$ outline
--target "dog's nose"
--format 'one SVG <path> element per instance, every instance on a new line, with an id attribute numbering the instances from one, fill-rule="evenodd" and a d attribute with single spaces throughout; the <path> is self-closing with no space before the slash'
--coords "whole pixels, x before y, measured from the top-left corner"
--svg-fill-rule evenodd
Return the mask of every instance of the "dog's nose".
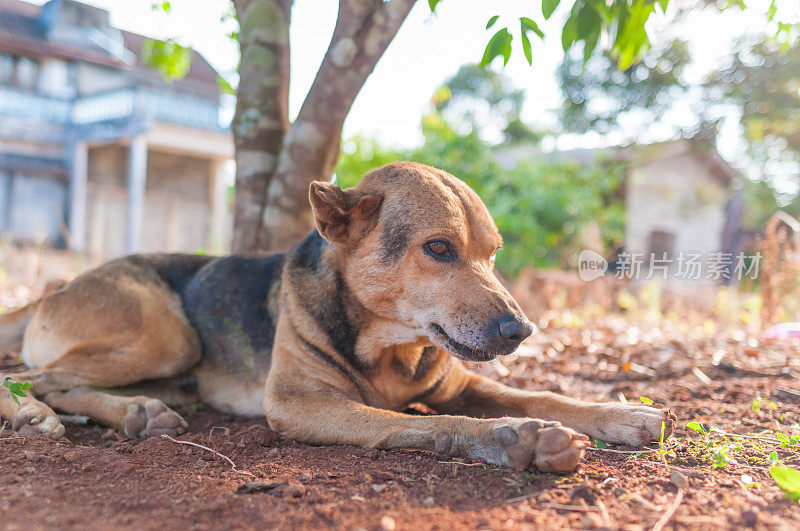
<path id="1" fill-rule="evenodd" d="M 532 334 L 533 329 L 532 325 L 528 319 L 524 317 L 519 318 L 511 314 L 506 314 L 499 319 L 497 323 L 499 336 L 508 343 L 518 343 Z"/>

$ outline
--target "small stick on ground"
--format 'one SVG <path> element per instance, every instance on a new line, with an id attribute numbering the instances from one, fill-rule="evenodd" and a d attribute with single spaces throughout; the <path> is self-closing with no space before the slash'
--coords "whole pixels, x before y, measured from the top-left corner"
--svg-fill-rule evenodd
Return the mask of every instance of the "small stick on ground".
<path id="1" fill-rule="evenodd" d="M 672 517 L 678 508 L 683 498 L 684 490 L 679 488 L 675 499 L 658 521 L 657 521 L 652 530 L 653 531 L 661 531 L 666 525 Z"/>
<path id="2" fill-rule="evenodd" d="M 481 466 L 486 467 L 490 466 L 485 463 L 471 463 L 459 461 L 437 461 L 438 463 L 447 464 L 453 464 L 465 466 L 470 467 Z"/>
<path id="3" fill-rule="evenodd" d="M 608 448 L 591 447 L 591 446 L 586 448 L 588 450 L 594 451 L 615 453 L 624 454 L 633 454 L 652 453 L 656 453 L 661 449 L 653 449 L 631 450 L 619 450 Z"/>
<path id="4" fill-rule="evenodd" d="M 167 439 L 175 443 L 193 446 L 202 449 L 220 457 L 227 461 L 232 467 L 234 471 L 241 473 L 247 474 L 251 476 L 256 477 L 251 473 L 246 471 L 238 470 L 237 466 L 230 458 L 225 455 L 206 446 L 196 443 L 188 441 L 177 440 L 173 438 L 166 434 L 162 434 L 162 437 Z"/>
<path id="5" fill-rule="evenodd" d="M 547 491 L 545 490 L 539 490 L 524 495 L 504 500 L 496 505 L 497 506 L 523 501 L 534 497 Z"/>
<path id="6" fill-rule="evenodd" d="M 587 513 L 585 512 L 596 512 L 600 510 L 597 507 L 591 506 L 566 505 L 557 503 L 540 503 L 539 505 L 543 507 L 553 508 L 559 510 Z"/>
<path id="7" fill-rule="evenodd" d="M 676 466 L 674 465 L 667 465 L 668 471 L 677 471 L 682 473 L 690 477 L 697 478 L 706 477 L 707 473 L 702 470 L 694 470 Z M 650 466 L 655 466 L 658 468 L 663 468 L 663 464 L 650 461 L 643 461 L 638 462 L 639 465 Z"/>
<path id="8" fill-rule="evenodd" d="M 711 433 L 734 438 L 738 438 L 751 439 L 776 444 L 780 444 L 781 442 L 779 439 L 772 437 L 752 435 L 740 434 L 731 433 L 723 431 L 715 431 Z"/>

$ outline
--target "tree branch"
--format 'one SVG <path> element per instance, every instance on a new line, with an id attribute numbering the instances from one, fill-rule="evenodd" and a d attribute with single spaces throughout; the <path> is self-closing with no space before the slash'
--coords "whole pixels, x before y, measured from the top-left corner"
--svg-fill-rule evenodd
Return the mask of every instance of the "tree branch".
<path id="1" fill-rule="evenodd" d="M 343 123 L 358 93 L 414 5 L 415 0 L 392 0 L 386 3 L 381 0 L 340 0 L 338 18 L 328 50 L 296 120 L 287 133 L 267 195 L 267 206 L 264 212 L 265 242 L 268 249 L 284 249 L 299 240 L 313 225 L 307 199 L 307 188 L 311 181 L 330 177 L 338 157 Z"/>

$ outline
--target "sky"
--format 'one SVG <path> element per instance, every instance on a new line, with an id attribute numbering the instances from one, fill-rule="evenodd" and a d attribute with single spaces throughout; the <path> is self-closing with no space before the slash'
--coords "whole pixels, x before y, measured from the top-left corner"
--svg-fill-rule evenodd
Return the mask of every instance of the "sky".
<path id="1" fill-rule="evenodd" d="M 563 55 L 560 42 L 560 27 L 566 13 L 562 6 L 549 21 L 544 21 L 535 1 L 527 0 L 444 0 L 439 3 L 436 14 L 431 14 L 427 1 L 419 0 L 359 94 L 344 126 L 344 139 L 356 134 L 369 135 L 393 147 L 410 147 L 421 141 L 420 120 L 434 91 L 463 64 L 478 61 L 489 36 L 506 21 L 515 28 L 518 16 L 527 15 L 539 22 L 547 37 L 543 42 L 533 38 L 533 66 L 527 65 L 518 42 L 504 71 L 516 86 L 525 89 L 527 96 L 523 118 L 540 126 L 552 125 L 561 100 L 554 72 Z M 159 38 L 171 37 L 198 50 L 221 73 L 234 79 L 238 55 L 235 45 L 225 36 L 231 29 L 219 21 L 230 0 L 171 0 L 172 13 L 168 15 L 151 10 L 151 0 L 82 0 L 110 11 L 112 24 L 119 28 Z M 337 2 L 333 0 L 295 0 L 292 15 L 291 46 L 290 118 L 297 113 L 310 86 L 329 43 L 337 13 Z M 745 17 L 738 13 L 725 14 L 699 13 L 691 15 L 682 31 L 689 38 L 695 65 L 688 75 L 698 78 L 714 66 L 729 49 L 731 40 L 747 29 L 756 29 L 764 22 L 756 17 Z M 593 135 L 561 138 L 552 148 L 592 147 L 615 141 Z M 732 119 L 723 132 L 721 151 L 732 156 L 738 148 L 736 123 Z M 672 30 L 661 15 L 651 18 L 651 28 L 656 36 Z M 495 14 L 501 17 L 493 30 L 485 30 L 486 21 Z M 766 6 L 770 0 L 751 0 L 749 4 Z M 789 4 L 797 0 L 780 0 Z"/>

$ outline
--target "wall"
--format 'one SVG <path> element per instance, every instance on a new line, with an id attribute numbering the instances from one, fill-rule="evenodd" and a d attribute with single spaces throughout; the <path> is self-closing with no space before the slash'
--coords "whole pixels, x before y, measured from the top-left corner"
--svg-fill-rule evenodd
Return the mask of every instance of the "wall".
<path id="1" fill-rule="evenodd" d="M 148 152 L 148 173 L 142 247 L 143 252 L 168 251 L 182 251 L 195 252 L 208 247 L 210 212 L 210 161 L 197 158 L 152 151 Z"/>
<path id="2" fill-rule="evenodd" d="M 85 95 L 98 92 L 102 92 L 124 88 L 131 86 L 132 82 L 127 73 L 113 68 L 107 67 L 80 62 L 76 64 L 77 72 L 76 71 L 77 88 L 80 95 Z"/>
<path id="3" fill-rule="evenodd" d="M 632 166 L 628 176 L 626 204 L 627 220 L 625 245 L 627 253 L 650 253 L 649 238 L 653 230 L 675 234 L 674 253 L 715 253 L 721 251 L 721 237 L 725 219 L 725 210 L 731 191 L 719 180 L 710 175 L 708 167 L 701 154 L 690 151 L 678 144 L 660 148 L 662 152 L 642 154 L 643 160 Z"/>
<path id="4" fill-rule="evenodd" d="M 150 150 L 148 154 L 148 168 L 140 252 L 193 252 L 208 248 L 210 212 L 210 162 L 204 159 Z M 127 146 L 116 145 L 92 148 L 89 152 L 87 208 L 87 235 L 88 249 L 91 254 L 107 257 L 119 256 L 126 253 L 127 181 Z"/>
<path id="5" fill-rule="evenodd" d="M 0 172 L 0 231 L 14 239 L 23 239 L 38 243 L 46 243 L 50 245 L 61 245 L 63 241 L 63 229 L 65 225 L 65 217 L 67 197 L 67 185 L 65 181 L 49 176 L 4 172 Z"/>
<path id="6" fill-rule="evenodd" d="M 39 74 L 37 82 L 37 88 L 40 93 L 60 98 L 73 98 L 76 94 L 76 89 L 71 82 L 71 69 L 76 67 L 62 60 L 49 58 L 45 58 L 39 61 Z"/>

